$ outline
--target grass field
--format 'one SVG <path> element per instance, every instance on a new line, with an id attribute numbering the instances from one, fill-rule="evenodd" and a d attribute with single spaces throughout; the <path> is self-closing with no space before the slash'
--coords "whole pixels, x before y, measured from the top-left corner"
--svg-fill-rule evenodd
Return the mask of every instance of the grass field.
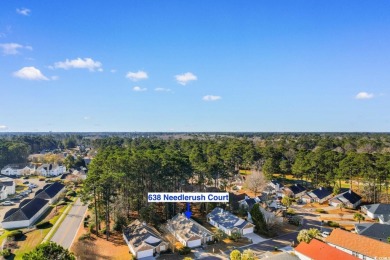
<path id="1" fill-rule="evenodd" d="M 31 251 L 42 242 L 45 237 L 57 221 L 65 209 L 67 207 L 65 206 L 60 207 L 56 213 L 53 205 L 37 222 L 38 223 L 44 221 L 49 221 L 51 225 L 41 229 L 37 229 L 25 234 L 25 237 L 20 241 L 18 243 L 19 248 L 13 251 L 14 255 L 15 255 L 14 259 L 21 259 L 24 254 Z M 27 228 L 22 231 L 27 232 Z M 4 234 L 0 238 L 1 238 Z"/>

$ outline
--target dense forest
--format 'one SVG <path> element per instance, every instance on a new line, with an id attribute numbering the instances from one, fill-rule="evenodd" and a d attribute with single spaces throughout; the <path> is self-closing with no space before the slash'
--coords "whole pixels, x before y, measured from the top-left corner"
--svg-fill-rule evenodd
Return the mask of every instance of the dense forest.
<path id="1" fill-rule="evenodd" d="M 334 135 L 303 134 L 299 135 L 270 135 L 266 137 L 243 137 L 198 135 L 190 138 L 125 138 L 115 137 L 95 140 L 93 143 L 99 150 L 97 157 L 92 161 L 87 179 L 84 184 L 85 199 L 91 201 L 95 212 L 95 223 L 105 222 L 109 230 L 111 220 L 114 220 L 114 229 L 123 224 L 136 212 L 146 221 L 158 222 L 169 218 L 181 210 L 175 203 L 166 203 L 159 205 L 147 203 L 147 192 L 167 192 L 180 191 L 190 186 L 199 190 L 211 187 L 221 190 L 229 190 L 240 169 L 254 169 L 262 171 L 268 179 L 292 174 L 294 178 L 307 180 L 314 187 L 322 186 L 341 187 L 341 181 L 348 181 L 352 189 L 357 190 L 369 203 L 387 199 L 390 176 L 390 140 L 388 135 Z"/>

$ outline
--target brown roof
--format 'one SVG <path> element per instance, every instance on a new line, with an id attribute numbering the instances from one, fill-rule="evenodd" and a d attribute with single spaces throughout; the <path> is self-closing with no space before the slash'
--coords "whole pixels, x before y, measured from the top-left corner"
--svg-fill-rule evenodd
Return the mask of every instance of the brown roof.
<path id="1" fill-rule="evenodd" d="M 357 234 L 348 232 L 340 229 L 336 229 L 324 240 L 327 242 L 350 250 L 361 254 L 367 256 L 374 258 L 377 257 L 390 257 L 390 244 L 389 244 Z"/>
<path id="2" fill-rule="evenodd" d="M 295 249 L 295 251 L 304 255 L 311 259 L 316 260 L 342 259 L 345 260 L 355 260 L 359 259 L 355 257 L 331 246 L 316 239 L 312 239 L 310 243 L 308 244 L 304 242 L 301 242 Z"/>

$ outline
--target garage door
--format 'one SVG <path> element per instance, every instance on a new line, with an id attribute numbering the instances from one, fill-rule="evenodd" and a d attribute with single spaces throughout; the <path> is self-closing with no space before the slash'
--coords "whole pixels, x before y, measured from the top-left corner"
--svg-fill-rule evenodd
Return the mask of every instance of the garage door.
<path id="1" fill-rule="evenodd" d="M 201 240 L 199 239 L 197 240 L 188 241 L 187 246 L 191 248 L 197 247 L 201 246 Z"/>
<path id="2" fill-rule="evenodd" d="M 141 258 L 153 256 L 153 249 L 148 250 L 142 251 L 141 251 L 137 253 L 137 258 L 139 259 Z"/>
<path id="3" fill-rule="evenodd" d="M 243 235 L 253 233 L 254 232 L 254 228 L 252 227 L 247 228 L 243 229 Z"/>

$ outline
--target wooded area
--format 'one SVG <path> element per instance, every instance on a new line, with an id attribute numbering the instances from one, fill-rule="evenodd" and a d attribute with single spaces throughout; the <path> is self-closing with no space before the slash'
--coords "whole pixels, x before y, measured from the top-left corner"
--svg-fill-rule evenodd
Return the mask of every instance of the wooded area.
<path id="1" fill-rule="evenodd" d="M 342 180 L 347 180 L 353 189 L 360 189 L 359 183 L 365 183 L 364 189 L 358 190 L 368 202 L 377 202 L 388 193 L 390 170 L 389 136 L 385 135 L 340 136 L 318 135 L 281 135 L 266 139 L 219 137 L 196 137 L 188 139 L 173 139 L 165 140 L 154 138 L 121 139 L 117 138 L 99 140 L 100 149 L 96 158 L 92 161 L 86 182 L 84 184 L 84 193 L 95 209 L 95 220 L 98 224 L 102 222 L 110 229 L 110 221 L 114 220 L 114 228 L 118 229 L 127 222 L 133 212 L 139 212 L 139 216 L 146 221 L 156 223 L 168 219 L 181 210 L 175 203 L 166 203 L 159 205 L 147 203 L 147 192 L 171 192 L 180 191 L 188 186 L 197 187 L 214 187 L 220 190 L 228 190 L 232 188 L 231 184 L 240 169 L 254 169 L 263 171 L 268 179 L 272 179 L 275 174 L 281 175 L 292 174 L 297 179 L 307 180 L 313 187 L 324 186 L 338 186 Z M 203 205 L 205 210 L 208 205 Z"/>

